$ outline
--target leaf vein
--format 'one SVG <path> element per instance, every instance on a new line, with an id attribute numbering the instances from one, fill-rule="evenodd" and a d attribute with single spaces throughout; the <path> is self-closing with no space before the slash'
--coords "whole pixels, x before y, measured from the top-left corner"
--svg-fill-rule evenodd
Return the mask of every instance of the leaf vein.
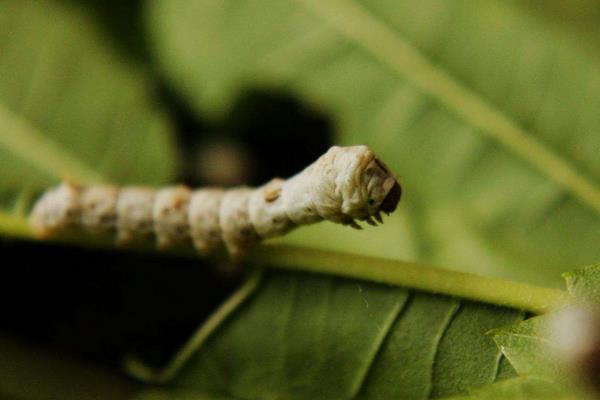
<path id="1" fill-rule="evenodd" d="M 88 182 L 103 182 L 107 179 L 55 142 L 41 134 L 36 128 L 20 117 L 14 114 L 4 106 L 0 104 L 0 124 L 5 128 L 0 130 L 0 145 L 33 165 L 47 176 L 57 179 L 73 179 L 83 183 Z"/>
<path id="2" fill-rule="evenodd" d="M 357 398 L 364 389 L 370 375 L 377 361 L 381 356 L 385 344 L 389 339 L 389 337 L 393 331 L 398 321 L 402 317 L 412 301 L 414 297 L 414 293 L 411 291 L 407 291 L 404 297 L 397 305 L 393 313 L 393 317 L 386 321 L 386 326 L 381 335 L 377 349 L 374 353 L 373 357 L 369 360 L 368 364 L 360 378 L 354 394 L 351 398 Z"/>
<path id="3" fill-rule="evenodd" d="M 461 301 L 457 300 L 453 300 L 453 306 L 449 310 L 446 319 L 442 325 L 442 327 L 439 331 L 437 339 L 436 338 L 435 349 L 432 359 L 430 375 L 430 384 L 428 393 L 426 398 L 430 399 L 433 392 L 435 377 L 434 378 L 435 371 L 435 366 L 437 362 L 439 355 L 440 345 L 448 330 L 458 313 L 462 307 Z"/>

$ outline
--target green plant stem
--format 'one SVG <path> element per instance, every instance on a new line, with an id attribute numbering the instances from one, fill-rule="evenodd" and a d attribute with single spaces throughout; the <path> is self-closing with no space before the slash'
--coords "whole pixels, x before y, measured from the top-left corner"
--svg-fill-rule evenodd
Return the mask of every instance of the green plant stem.
<path id="1" fill-rule="evenodd" d="M 485 277 L 467 273 L 448 270 L 423 264 L 344 253 L 277 245 L 260 247 L 251 257 L 251 261 L 257 264 L 292 270 L 320 273 L 365 280 L 457 297 L 515 308 L 537 313 L 544 313 L 569 301 L 572 297 L 566 292 L 561 290 L 541 287 L 502 279 Z"/>

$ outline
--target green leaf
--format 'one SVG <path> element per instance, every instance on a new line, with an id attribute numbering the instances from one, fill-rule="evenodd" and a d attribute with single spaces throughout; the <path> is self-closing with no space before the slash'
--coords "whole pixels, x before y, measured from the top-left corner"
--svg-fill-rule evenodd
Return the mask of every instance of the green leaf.
<path id="1" fill-rule="evenodd" d="M 329 0 L 246 0 L 240 1 L 150 0 L 147 17 L 155 52 L 166 74 L 199 111 L 222 115 L 243 89 L 253 86 L 284 88 L 331 114 L 339 128 L 339 142 L 369 144 L 398 172 L 405 189 L 402 220 L 393 217 L 388 223 L 397 225 L 395 242 L 382 250 L 377 244 L 390 238 L 374 230 L 365 235 L 360 251 L 402 258 L 453 266 L 459 269 L 556 285 L 558 273 L 570 265 L 585 265 L 600 259 L 600 188 L 600 162 L 597 156 L 600 95 L 600 46 L 568 23 L 557 24 L 544 13 L 516 2 L 496 0 L 446 1 L 430 0 L 388 1 Z M 290 240 L 306 243 L 308 234 L 299 233 Z M 338 239 L 351 234 L 340 230 L 333 237 Z"/>
<path id="2" fill-rule="evenodd" d="M 151 76 L 148 71 L 123 59 L 97 28 L 85 9 L 71 2 L 54 1 L 9 0 L 0 2 L 0 190 L 1 206 L 8 207 L 21 193 L 44 188 L 60 179 L 67 179 L 79 182 L 103 181 L 157 184 L 171 178 L 174 171 L 174 149 L 170 126 L 163 109 L 156 103 Z"/>
<path id="3" fill-rule="evenodd" d="M 464 393 L 470 388 L 488 384 L 515 374 L 489 336 L 484 335 L 490 329 L 514 323 L 523 319 L 523 312 L 514 309 L 410 289 L 363 281 L 303 273 L 270 271 L 254 296 L 234 313 L 201 347 L 185 347 L 187 360 L 164 394 L 165 398 L 191 393 L 207 393 L 230 398 L 292 398 L 303 399 L 358 398 L 362 399 L 413 398 L 436 398 Z M 446 272 L 448 279 L 452 281 L 453 272 Z M 181 362 L 181 355 L 175 358 Z"/>

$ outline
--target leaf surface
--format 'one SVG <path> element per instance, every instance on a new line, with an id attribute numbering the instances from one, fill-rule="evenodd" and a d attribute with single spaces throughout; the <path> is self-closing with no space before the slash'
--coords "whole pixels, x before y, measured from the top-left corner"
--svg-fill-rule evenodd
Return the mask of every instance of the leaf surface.
<path id="1" fill-rule="evenodd" d="M 301 273 L 268 272 L 263 285 L 249 302 L 243 306 L 198 350 L 191 357 L 170 385 L 175 394 L 182 390 L 242 399 L 247 398 L 265 399 L 271 398 L 318 399 L 343 398 L 376 399 L 398 398 L 415 399 L 439 398 L 464 393 L 471 387 L 485 385 L 515 374 L 503 360 L 500 351 L 485 333 L 492 328 L 507 325 L 523 319 L 523 313 L 517 310 L 380 284 Z"/>

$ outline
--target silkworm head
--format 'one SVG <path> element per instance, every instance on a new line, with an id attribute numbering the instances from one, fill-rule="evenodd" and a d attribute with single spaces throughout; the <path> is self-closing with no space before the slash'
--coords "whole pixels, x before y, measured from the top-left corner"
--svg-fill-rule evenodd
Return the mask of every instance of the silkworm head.
<path id="1" fill-rule="evenodd" d="M 347 180 L 338 186 L 344 188 L 341 193 L 344 193 L 341 210 L 344 215 L 350 218 L 364 220 L 373 224 L 372 216 L 380 222 L 380 212 L 390 213 L 395 210 L 401 196 L 401 188 L 395 176 L 383 162 L 375 156 L 373 152 L 365 146 L 355 146 L 347 148 L 346 157 L 352 156 L 353 158 L 341 175 Z"/>
<path id="2" fill-rule="evenodd" d="M 401 196 L 401 188 L 393 173 L 389 170 L 385 164 L 376 157 L 374 157 L 364 170 L 363 185 L 367 185 L 366 208 L 368 216 L 376 216 L 382 211 L 388 214 L 394 211 L 396 208 Z"/>

